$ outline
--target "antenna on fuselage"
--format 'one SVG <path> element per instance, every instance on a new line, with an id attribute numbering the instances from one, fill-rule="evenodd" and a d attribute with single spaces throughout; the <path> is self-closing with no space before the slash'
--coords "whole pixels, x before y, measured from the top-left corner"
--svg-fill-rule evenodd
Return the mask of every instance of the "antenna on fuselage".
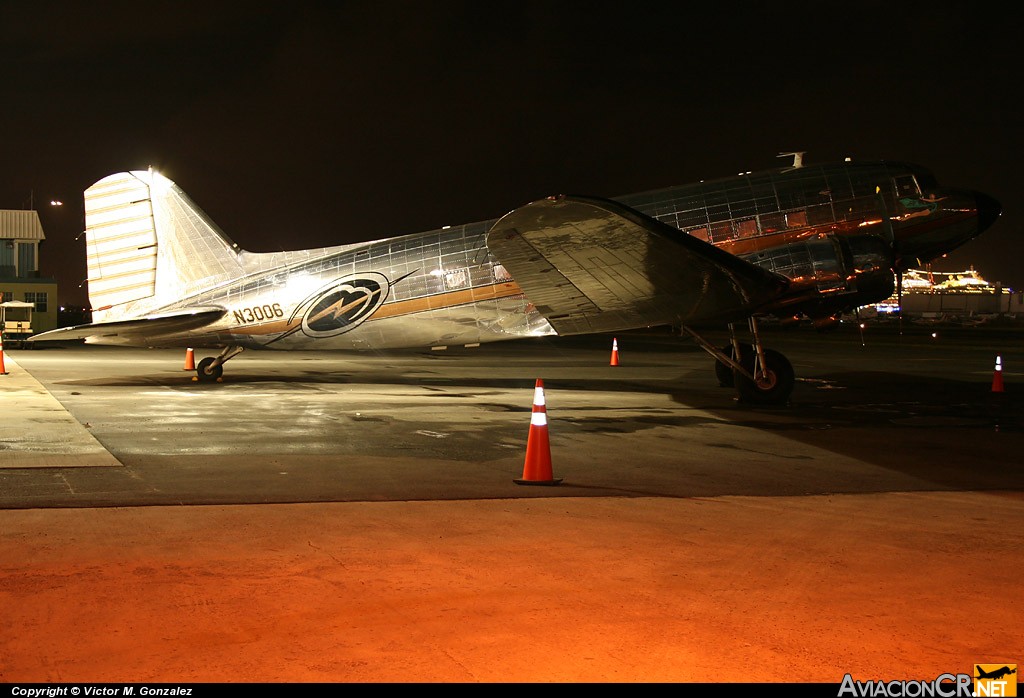
<path id="1" fill-rule="evenodd" d="M 793 152 L 785 152 L 781 153 L 776 157 L 788 157 L 792 156 L 793 160 L 792 169 L 802 168 L 803 164 L 803 156 L 806 151 L 797 151 Z"/>

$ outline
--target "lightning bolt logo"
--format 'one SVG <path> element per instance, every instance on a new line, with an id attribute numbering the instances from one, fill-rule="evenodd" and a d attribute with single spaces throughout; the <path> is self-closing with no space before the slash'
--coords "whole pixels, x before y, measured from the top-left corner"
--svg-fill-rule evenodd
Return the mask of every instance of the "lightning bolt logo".
<path id="1" fill-rule="evenodd" d="M 386 301 L 391 285 L 384 275 L 372 271 L 340 279 L 300 303 L 291 319 L 304 310 L 300 326 L 302 333 L 315 338 L 331 337 L 352 330 L 371 316 Z"/>

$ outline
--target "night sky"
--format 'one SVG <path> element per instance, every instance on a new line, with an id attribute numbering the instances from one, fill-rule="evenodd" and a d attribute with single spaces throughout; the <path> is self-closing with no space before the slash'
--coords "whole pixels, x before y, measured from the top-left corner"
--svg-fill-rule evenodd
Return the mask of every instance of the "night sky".
<path id="1" fill-rule="evenodd" d="M 38 208 L 46 234 L 41 272 L 59 279 L 61 304 L 86 304 L 82 194 L 85 187 L 114 172 L 153 167 L 176 182 L 239 246 L 255 251 L 298 249 L 375 239 L 497 217 L 524 203 L 556 193 L 613 196 L 778 166 L 780 151 L 806 150 L 805 163 L 843 158 L 904 160 L 927 166 L 944 185 L 978 188 L 1001 200 L 1005 212 L 995 227 L 933 268 L 948 271 L 973 265 L 987 280 L 1024 290 L 1021 197 L 1022 134 L 1019 31 L 996 3 L 715 3 L 708 9 L 694 3 L 388 2 L 92 2 L 0 0 L 0 208 Z"/>

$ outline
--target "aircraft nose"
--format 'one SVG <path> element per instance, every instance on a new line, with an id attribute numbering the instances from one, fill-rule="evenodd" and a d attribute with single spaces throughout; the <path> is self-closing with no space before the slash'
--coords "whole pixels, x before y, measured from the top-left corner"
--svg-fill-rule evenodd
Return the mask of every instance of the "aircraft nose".
<path id="1" fill-rule="evenodd" d="M 1002 211 L 1002 207 L 999 201 L 989 195 L 979 192 L 975 192 L 976 203 L 978 219 L 978 231 L 980 232 L 989 228 L 1000 216 Z"/>

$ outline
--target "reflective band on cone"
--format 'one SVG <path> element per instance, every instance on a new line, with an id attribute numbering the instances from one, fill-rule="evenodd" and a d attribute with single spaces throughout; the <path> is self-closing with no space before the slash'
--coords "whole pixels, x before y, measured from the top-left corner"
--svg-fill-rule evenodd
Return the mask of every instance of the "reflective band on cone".
<path id="1" fill-rule="evenodd" d="M 993 392 L 1004 392 L 1003 378 L 1001 356 L 997 356 L 996 358 L 991 390 Z"/>
<path id="2" fill-rule="evenodd" d="M 612 354 L 611 355 L 610 366 L 619 366 L 619 359 L 617 342 L 617 338 L 613 338 Z"/>
<path id="3" fill-rule="evenodd" d="M 184 365 L 183 370 L 188 371 L 195 371 L 194 352 L 193 348 L 187 348 L 185 361 Z"/>
<path id="4" fill-rule="evenodd" d="M 515 484 L 528 485 L 555 485 L 561 482 L 562 478 L 554 479 L 552 473 L 552 467 L 547 425 L 546 410 L 543 383 L 542 379 L 537 379 L 536 384 L 523 475 L 521 479 L 514 479 Z"/>

